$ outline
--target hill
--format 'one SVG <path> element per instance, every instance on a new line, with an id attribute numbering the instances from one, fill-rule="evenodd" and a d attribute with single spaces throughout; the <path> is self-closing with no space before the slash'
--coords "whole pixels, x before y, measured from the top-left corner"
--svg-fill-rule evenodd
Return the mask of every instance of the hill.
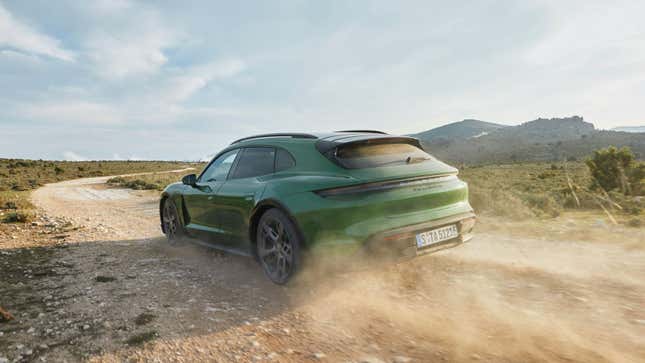
<path id="1" fill-rule="evenodd" d="M 593 124 L 585 121 L 582 117 L 575 116 L 566 118 L 538 119 L 515 126 L 499 127 L 488 130 L 486 134 L 475 137 L 466 138 L 462 137 L 427 137 L 423 135 L 433 135 L 432 130 L 416 134 L 426 149 L 439 158 L 448 162 L 472 164 L 486 164 L 525 161 L 554 161 L 566 159 L 582 159 L 588 156 L 596 149 L 613 145 L 618 147 L 627 146 L 631 148 L 638 158 L 643 159 L 645 155 L 645 134 L 613 131 L 596 130 Z M 460 122 L 440 127 L 436 129 L 446 128 L 451 129 L 452 135 L 469 134 L 471 130 L 467 127 L 461 132 Z"/>
<path id="2" fill-rule="evenodd" d="M 473 137 L 477 137 L 485 135 L 495 130 L 506 127 L 506 125 L 471 119 L 466 119 L 461 121 L 452 123 L 413 135 L 418 138 L 428 141 L 442 139 L 448 140 L 459 139 L 467 139 Z"/>

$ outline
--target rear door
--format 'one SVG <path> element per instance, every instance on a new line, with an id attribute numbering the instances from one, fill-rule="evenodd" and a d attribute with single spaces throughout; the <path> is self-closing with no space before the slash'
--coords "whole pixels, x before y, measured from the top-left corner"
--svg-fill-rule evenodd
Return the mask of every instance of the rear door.
<path id="1" fill-rule="evenodd" d="M 217 193 L 219 207 L 218 212 L 219 228 L 225 237 L 226 243 L 232 248 L 250 252 L 249 227 L 250 212 L 261 197 L 266 185 L 264 177 L 274 174 L 276 149 L 272 147 L 247 147 L 242 150 L 238 159 L 227 180 Z"/>
<path id="2" fill-rule="evenodd" d="M 221 231 L 219 230 L 218 209 L 216 194 L 225 182 L 228 175 L 241 149 L 235 149 L 224 153 L 218 157 L 213 161 L 209 165 L 199 177 L 195 187 L 188 187 L 184 195 L 184 204 L 188 213 L 189 221 L 186 227 L 190 233 L 208 241 L 217 242 L 221 237 Z"/>

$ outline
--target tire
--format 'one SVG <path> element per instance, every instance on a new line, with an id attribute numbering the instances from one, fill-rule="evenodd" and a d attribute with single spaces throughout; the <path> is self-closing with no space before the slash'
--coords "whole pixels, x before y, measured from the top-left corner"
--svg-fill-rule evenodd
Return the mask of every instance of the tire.
<path id="1" fill-rule="evenodd" d="M 300 250 L 301 242 L 301 238 L 295 225 L 286 214 L 277 209 L 270 209 L 263 214 L 258 224 L 256 239 L 256 248 L 257 256 L 266 276 L 273 282 L 281 285 L 285 284 L 298 272 L 301 261 Z"/>
<path id="2" fill-rule="evenodd" d="M 170 199 L 165 199 L 162 210 L 162 220 L 164 232 L 170 245 L 179 245 L 185 235 L 182 223 L 181 222 L 176 204 Z"/>

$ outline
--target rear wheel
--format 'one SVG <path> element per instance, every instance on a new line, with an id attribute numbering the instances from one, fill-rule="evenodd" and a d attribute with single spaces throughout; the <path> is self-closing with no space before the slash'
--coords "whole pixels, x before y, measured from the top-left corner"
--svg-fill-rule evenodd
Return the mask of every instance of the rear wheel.
<path id="1" fill-rule="evenodd" d="M 258 258 L 263 269 L 268 278 L 276 284 L 286 284 L 290 279 L 298 270 L 300 263 L 300 239 L 295 226 L 291 221 L 284 213 L 277 209 L 271 209 L 263 214 L 259 222 L 257 230 L 256 245 Z"/>
<path id="2" fill-rule="evenodd" d="M 173 200 L 168 199 L 163 203 L 162 216 L 162 220 L 164 227 L 164 232 L 168 240 L 171 245 L 176 245 L 180 242 L 184 235 L 183 227 L 179 218 L 179 214 L 176 206 Z"/>

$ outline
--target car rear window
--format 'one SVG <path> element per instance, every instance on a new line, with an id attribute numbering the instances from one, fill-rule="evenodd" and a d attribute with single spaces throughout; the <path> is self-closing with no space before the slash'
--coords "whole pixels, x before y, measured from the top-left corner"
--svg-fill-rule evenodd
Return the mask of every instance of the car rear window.
<path id="1" fill-rule="evenodd" d="M 360 144 L 349 144 L 338 148 L 335 155 L 336 160 L 345 168 L 354 169 L 366 168 L 384 166 L 401 165 L 421 162 L 431 159 L 430 155 L 418 147 L 407 143 L 388 143 L 374 144 L 362 143 Z"/>
<path id="2" fill-rule="evenodd" d="M 295 161 L 293 157 L 290 153 L 285 150 L 281 149 L 277 149 L 276 155 L 275 166 L 275 171 L 277 172 L 288 169 L 295 166 Z"/>

